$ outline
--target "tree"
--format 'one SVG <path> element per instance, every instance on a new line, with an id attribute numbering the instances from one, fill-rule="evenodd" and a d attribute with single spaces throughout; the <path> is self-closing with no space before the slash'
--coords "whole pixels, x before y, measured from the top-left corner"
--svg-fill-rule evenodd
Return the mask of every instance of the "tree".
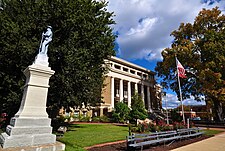
<path id="1" fill-rule="evenodd" d="M 12 115 L 17 111 L 22 97 L 22 93 L 25 77 L 22 72 L 28 65 L 31 65 L 38 52 L 39 44 L 41 40 L 41 34 L 48 25 L 53 26 L 53 41 L 50 43 L 48 55 L 51 68 L 55 70 L 55 74 L 50 80 L 50 84 L 48 100 L 48 105 L 81 105 L 83 101 L 86 104 L 94 105 L 101 102 L 101 92 L 104 78 L 103 75 L 106 71 L 104 64 L 104 60 L 115 54 L 113 49 L 115 37 L 110 26 L 115 23 L 112 19 L 113 13 L 107 12 L 107 2 L 103 1 L 87 0 L 26 0 L 0 0 L 0 76 L 0 101 L 0 110 L 5 110 Z"/>
<path id="2" fill-rule="evenodd" d="M 125 123 L 129 118 L 130 109 L 129 109 L 128 105 L 122 102 L 117 103 L 115 105 L 115 110 L 114 108 L 112 116 L 114 121 L 117 122 L 121 123 Z"/>
<path id="3" fill-rule="evenodd" d="M 171 48 L 167 48 L 162 51 L 163 60 L 157 63 L 156 71 L 158 72 L 158 76 L 163 77 L 163 81 L 162 85 L 167 88 L 169 87 L 179 94 L 177 80 L 175 72 L 176 71 L 175 54 L 186 69 L 188 78 L 184 79 L 181 79 L 183 97 L 186 98 L 190 97 L 190 94 L 194 96 L 196 100 L 200 101 L 203 95 L 205 97 L 206 103 L 212 102 L 217 116 L 217 120 L 223 120 L 222 108 L 222 104 L 225 100 L 225 56 L 225 49 L 224 45 L 225 41 L 225 16 L 221 14 L 221 11 L 217 7 L 210 10 L 203 9 L 198 15 L 195 19 L 194 24 L 188 23 L 181 23 L 180 27 L 171 34 L 174 38 L 172 43 Z"/>
<path id="4" fill-rule="evenodd" d="M 144 106 L 143 100 L 142 100 L 141 96 L 136 93 L 135 93 L 133 97 L 132 95 L 131 104 L 131 110 L 130 115 L 131 123 L 132 121 L 136 123 L 136 120 L 139 119 L 143 120 L 147 118 L 147 112 Z"/>
<path id="5" fill-rule="evenodd" d="M 177 109 L 172 109 L 171 112 L 171 120 L 174 122 L 181 122 L 182 120 L 181 116 L 179 115 L 181 114 L 179 114 Z"/>

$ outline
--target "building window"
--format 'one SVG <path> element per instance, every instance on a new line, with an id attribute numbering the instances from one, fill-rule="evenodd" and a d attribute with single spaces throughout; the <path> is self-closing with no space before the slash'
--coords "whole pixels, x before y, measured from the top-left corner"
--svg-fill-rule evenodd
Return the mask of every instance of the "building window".
<path id="1" fill-rule="evenodd" d="M 143 78 L 144 80 L 147 79 L 147 75 L 145 74 L 143 74 Z"/>
<path id="2" fill-rule="evenodd" d="M 123 71 L 128 72 L 128 68 L 123 67 Z"/>
<path id="3" fill-rule="evenodd" d="M 120 82 L 117 78 L 115 81 L 114 94 L 114 96 L 117 98 L 119 98 L 119 92 L 120 86 Z"/>
<path id="4" fill-rule="evenodd" d="M 149 77 L 149 79 L 154 79 L 154 75 L 148 75 Z"/>
<path id="5" fill-rule="evenodd" d="M 134 70 L 130 70 L 131 75 L 132 74 L 135 74 L 135 71 Z"/>
<path id="6" fill-rule="evenodd" d="M 118 65 L 114 65 L 116 69 L 119 69 L 120 71 L 121 68 L 122 67 Z"/>
<path id="7" fill-rule="evenodd" d="M 116 97 L 119 97 L 119 89 L 116 89 Z"/>
<path id="8" fill-rule="evenodd" d="M 124 91 L 124 98 L 128 98 L 128 92 L 126 91 Z"/>
<path id="9" fill-rule="evenodd" d="M 142 73 L 138 72 L 137 71 L 137 75 L 141 77 L 142 75 Z"/>

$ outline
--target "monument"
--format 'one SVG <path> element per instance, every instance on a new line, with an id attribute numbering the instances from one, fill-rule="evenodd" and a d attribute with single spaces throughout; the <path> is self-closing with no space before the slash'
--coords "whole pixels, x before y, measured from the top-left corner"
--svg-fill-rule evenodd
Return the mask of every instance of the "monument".
<path id="1" fill-rule="evenodd" d="M 0 135 L 0 143 L 3 149 L 12 147 L 17 149 L 15 150 L 21 150 L 26 151 L 26 147 L 30 151 L 31 149 L 40 151 L 44 150 L 53 151 L 60 151 L 65 150 L 65 145 L 56 141 L 56 136 L 52 133 L 51 120 L 48 116 L 46 111 L 47 93 L 48 95 L 49 81 L 50 77 L 55 73 L 49 66 L 47 53 L 48 49 L 48 46 L 52 39 L 52 29 L 49 25 L 46 32 L 43 32 L 39 50 L 39 54 L 37 55 L 33 64 L 27 67 L 24 71 L 26 78 L 26 82 L 24 88 L 23 96 L 19 110 L 15 115 L 10 121 L 10 125 L 7 126 L 6 131 Z"/>

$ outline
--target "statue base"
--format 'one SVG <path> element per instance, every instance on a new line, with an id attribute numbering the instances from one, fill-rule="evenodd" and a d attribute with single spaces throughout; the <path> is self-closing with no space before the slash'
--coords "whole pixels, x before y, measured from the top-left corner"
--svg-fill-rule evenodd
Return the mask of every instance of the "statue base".
<path id="1" fill-rule="evenodd" d="M 43 66 L 47 66 L 48 68 L 49 63 L 48 62 L 48 58 L 47 54 L 43 54 L 39 53 L 35 58 L 34 64 L 42 65 Z"/>
<path id="2" fill-rule="evenodd" d="M 46 109 L 47 96 L 48 92 L 49 84 L 49 78 L 55 73 L 48 65 L 48 59 L 47 55 L 43 54 L 38 54 L 35 61 L 32 65 L 27 67 L 24 71 L 26 78 L 26 83 L 25 83 L 23 95 L 19 111 L 15 115 L 10 121 L 10 125 L 7 126 L 6 131 L 0 135 L 0 143 L 3 149 L 12 148 L 23 148 L 37 146 L 41 145 L 48 146 L 56 143 L 56 135 L 52 134 L 51 120 L 48 116 Z M 55 147 L 48 147 L 51 149 L 45 149 L 51 151 L 63 151 L 62 147 L 58 149 Z M 45 150 L 37 147 L 35 151 Z"/>
<path id="3" fill-rule="evenodd" d="M 0 147 L 0 151 L 64 151 L 65 149 L 65 144 L 59 143 L 61 142 L 55 142 L 57 143 L 50 144 L 40 145 L 34 146 L 18 147 L 12 147 L 4 149 Z"/>

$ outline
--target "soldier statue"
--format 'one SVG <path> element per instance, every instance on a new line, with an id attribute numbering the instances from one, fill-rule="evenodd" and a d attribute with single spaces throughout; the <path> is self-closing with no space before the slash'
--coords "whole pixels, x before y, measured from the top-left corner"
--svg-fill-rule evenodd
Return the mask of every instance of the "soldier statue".
<path id="1" fill-rule="evenodd" d="M 39 49 L 39 54 L 43 54 L 47 55 L 48 48 L 49 44 L 52 40 L 52 35 L 53 35 L 52 31 L 52 27 L 51 26 L 47 26 L 47 31 L 42 33 L 42 38 Z"/>

